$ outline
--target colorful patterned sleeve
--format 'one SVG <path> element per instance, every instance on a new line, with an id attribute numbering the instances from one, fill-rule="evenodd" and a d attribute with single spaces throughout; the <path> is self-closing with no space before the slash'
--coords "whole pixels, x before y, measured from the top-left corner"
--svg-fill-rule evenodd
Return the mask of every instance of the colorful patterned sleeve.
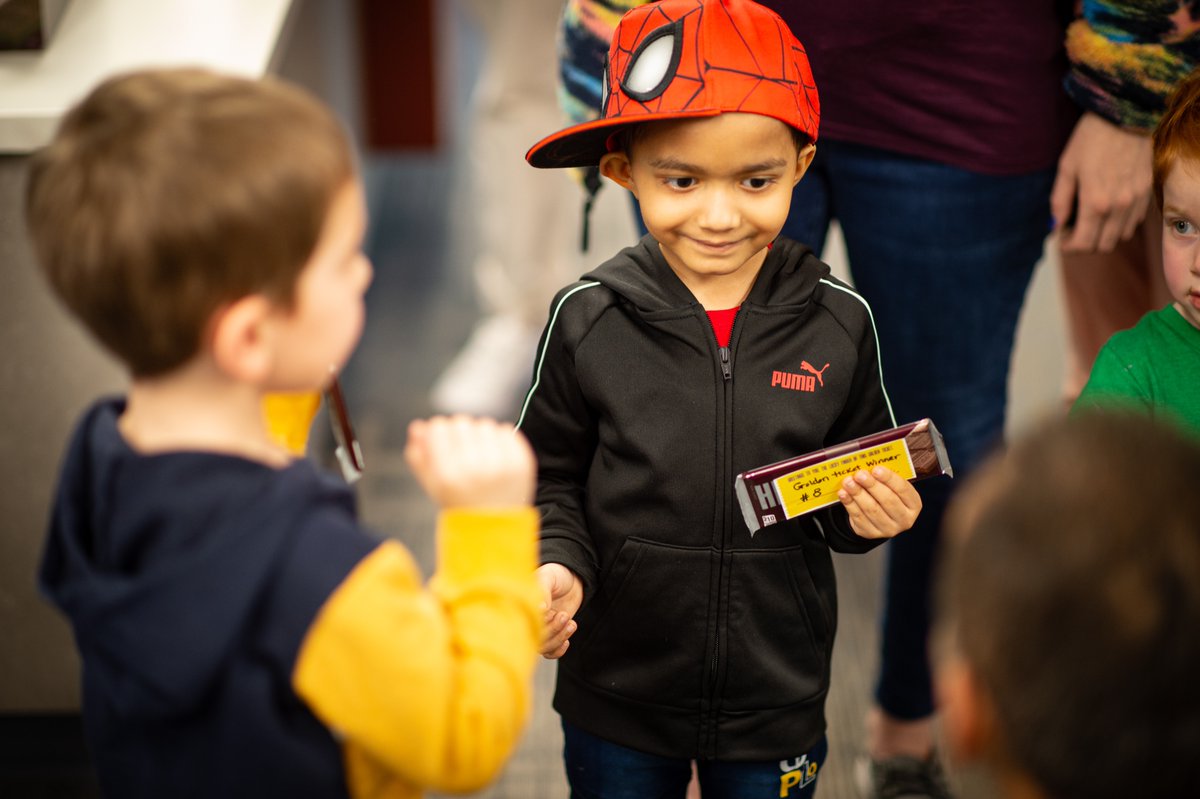
<path id="1" fill-rule="evenodd" d="M 598 118 L 601 110 L 603 70 L 611 40 L 618 21 L 629 10 L 650 0 L 566 0 L 561 20 L 558 47 L 558 64 L 559 68 L 558 99 L 561 110 L 570 126 Z M 572 168 L 568 172 L 584 189 L 589 199 L 584 212 L 584 248 L 586 252 L 587 207 L 600 187 L 598 168 L 591 167 L 586 169 Z"/>
<path id="2" fill-rule="evenodd" d="M 1124 128 L 1149 133 L 1160 118 L 1167 97 L 1177 82 L 1192 70 L 1200 53 L 1200 0 L 1084 0 L 1081 17 L 1069 25 L 1065 46 L 1072 66 L 1065 82 L 1067 92 L 1077 104 Z"/>
<path id="3" fill-rule="evenodd" d="M 567 0 L 562 14 L 559 45 L 559 100 L 561 108 L 572 125 L 599 117 L 602 92 L 601 83 L 604 63 L 617 22 L 629 9 L 643 4 L 648 0 Z"/>

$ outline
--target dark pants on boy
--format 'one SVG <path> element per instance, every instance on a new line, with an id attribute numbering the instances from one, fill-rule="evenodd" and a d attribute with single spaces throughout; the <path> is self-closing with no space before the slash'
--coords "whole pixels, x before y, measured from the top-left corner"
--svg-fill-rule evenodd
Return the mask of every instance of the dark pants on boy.
<path id="1" fill-rule="evenodd" d="M 564 721 L 564 756 L 572 799 L 683 799 L 692 773 L 692 761 L 685 758 L 668 758 L 627 748 L 590 734 Z M 818 745 L 793 757 L 765 762 L 697 761 L 696 768 L 703 799 L 813 799 L 819 772 L 825 761 L 827 742 L 823 739 Z"/>

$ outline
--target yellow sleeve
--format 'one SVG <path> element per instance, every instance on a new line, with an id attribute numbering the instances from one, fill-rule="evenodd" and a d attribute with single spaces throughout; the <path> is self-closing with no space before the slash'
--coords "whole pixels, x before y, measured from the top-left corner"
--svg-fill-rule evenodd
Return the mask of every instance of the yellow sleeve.
<path id="1" fill-rule="evenodd" d="M 446 511 L 439 518 L 437 572 L 425 588 L 410 554 L 396 542 L 385 542 L 360 563 L 326 601 L 301 645 L 293 677 L 294 688 L 318 717 L 343 740 L 352 795 L 414 795 L 411 788 L 450 791 L 471 791 L 486 785 L 502 768 L 521 734 L 529 713 L 531 679 L 541 634 L 541 593 L 536 582 L 538 516 L 534 509 L 506 511 Z M 411 789 L 379 784 L 384 770 Z"/>

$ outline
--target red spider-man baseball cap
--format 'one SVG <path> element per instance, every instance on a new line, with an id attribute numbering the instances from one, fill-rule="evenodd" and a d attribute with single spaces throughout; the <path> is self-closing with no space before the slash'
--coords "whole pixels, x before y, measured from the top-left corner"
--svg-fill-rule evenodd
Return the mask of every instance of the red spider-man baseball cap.
<path id="1" fill-rule="evenodd" d="M 609 51 L 603 81 L 602 117 L 555 132 L 533 146 L 525 157 L 531 165 L 542 168 L 595 166 L 609 149 L 610 137 L 622 127 L 648 121 L 712 116 L 727 112 L 750 112 L 776 118 L 816 141 L 819 121 L 819 98 L 805 50 L 777 13 L 750 0 L 661 0 L 631 9 L 618 23 Z"/>

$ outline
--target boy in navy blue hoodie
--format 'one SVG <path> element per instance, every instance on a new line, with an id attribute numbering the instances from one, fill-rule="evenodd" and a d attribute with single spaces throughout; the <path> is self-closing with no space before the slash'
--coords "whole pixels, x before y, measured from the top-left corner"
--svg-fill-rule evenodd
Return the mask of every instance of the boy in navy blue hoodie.
<path id="1" fill-rule="evenodd" d="M 533 383 L 519 423 L 540 459 L 537 502 L 542 512 L 541 579 L 553 598 L 543 655 L 560 658 L 555 704 L 563 719 L 568 780 L 578 798 L 682 797 L 695 759 L 705 799 L 810 796 L 824 755 L 824 708 L 837 612 L 831 551 L 862 552 L 910 527 L 922 507 L 914 487 L 886 468 L 857 473 L 837 489 L 842 504 L 762 529 L 752 538 L 738 511 L 732 483 L 738 472 L 895 426 L 882 381 L 875 331 L 867 304 L 802 245 L 777 237 L 789 210 L 791 193 L 813 157 L 819 113 L 818 99 L 803 48 L 776 14 L 748 0 L 665 0 L 632 10 L 619 23 L 609 54 L 604 117 L 552 135 L 533 147 L 527 159 L 538 167 L 593 166 L 635 195 L 650 234 L 557 295 L 540 345 Z"/>
<path id="2" fill-rule="evenodd" d="M 511 427 L 462 417 L 413 423 L 406 455 L 418 481 L 440 508 L 438 570 L 426 588 L 409 553 L 395 541 L 382 542 L 358 525 L 349 487 L 281 449 L 268 431 L 262 405 L 265 393 L 321 390 L 349 357 L 361 333 L 371 266 L 361 252 L 366 210 L 347 138 L 333 115 L 308 94 L 275 80 L 253 81 L 190 69 L 125 74 L 104 82 L 67 114 L 52 143 L 32 159 L 26 211 L 39 262 L 61 300 L 132 373 L 127 395 L 98 401 L 82 418 L 64 462 L 40 576 L 41 588 L 70 619 L 83 663 L 83 718 L 103 792 L 112 797 L 415 797 L 425 787 L 463 791 L 484 785 L 503 766 L 527 718 L 530 678 L 540 634 L 532 454 Z"/>

